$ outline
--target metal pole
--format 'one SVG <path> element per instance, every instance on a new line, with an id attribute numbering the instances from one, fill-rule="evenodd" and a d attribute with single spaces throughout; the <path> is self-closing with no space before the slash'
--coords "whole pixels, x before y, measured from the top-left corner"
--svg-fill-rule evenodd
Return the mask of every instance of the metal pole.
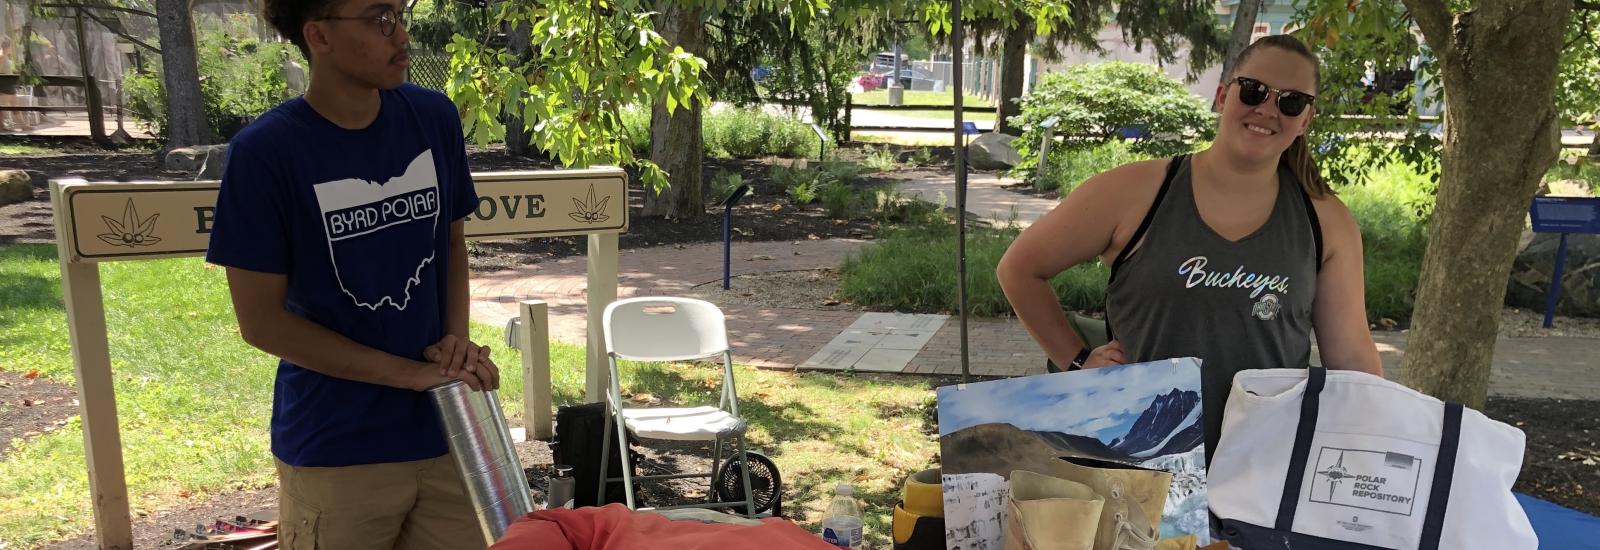
<path id="1" fill-rule="evenodd" d="M 1547 302 L 1543 324 L 1543 328 L 1552 328 L 1555 311 L 1558 304 L 1561 289 L 1564 266 L 1566 262 L 1568 238 L 1568 233 L 1561 233 L 1553 274 L 1551 285 L 1547 293 Z"/>
<path id="2" fill-rule="evenodd" d="M 961 370 L 963 383 L 967 382 L 970 375 L 968 335 L 968 308 L 966 286 L 966 253 L 965 240 L 967 169 L 967 150 L 964 145 L 965 129 L 963 119 L 963 75 L 962 64 L 964 40 L 961 0 L 952 0 L 952 53 L 954 108 L 954 127 L 956 174 L 956 205 L 958 213 L 957 266 L 957 279 L 960 325 Z"/>
<path id="3" fill-rule="evenodd" d="M 722 288 L 727 291 L 730 287 L 730 276 L 731 234 L 730 230 L 732 205 L 728 204 L 725 208 L 723 219 L 723 230 L 724 252 L 723 273 Z"/>

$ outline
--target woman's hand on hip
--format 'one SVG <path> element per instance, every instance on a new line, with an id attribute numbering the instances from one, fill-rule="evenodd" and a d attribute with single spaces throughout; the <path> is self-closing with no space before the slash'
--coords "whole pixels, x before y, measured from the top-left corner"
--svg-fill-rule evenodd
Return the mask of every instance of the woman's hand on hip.
<path id="1" fill-rule="evenodd" d="M 1092 350 L 1089 357 L 1084 363 L 1083 368 L 1088 369 L 1121 365 L 1126 363 L 1126 358 L 1120 341 L 1114 340 Z"/>

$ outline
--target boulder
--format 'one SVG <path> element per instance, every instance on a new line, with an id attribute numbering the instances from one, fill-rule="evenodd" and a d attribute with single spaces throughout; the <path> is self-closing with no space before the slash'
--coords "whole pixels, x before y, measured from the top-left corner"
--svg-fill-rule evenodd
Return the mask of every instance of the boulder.
<path id="1" fill-rule="evenodd" d="M 205 180 L 217 180 L 221 178 L 226 162 L 228 144 L 217 144 L 174 149 L 167 154 L 164 161 L 165 169 L 172 171 L 183 172 Z"/>
<path id="2" fill-rule="evenodd" d="M 1572 234 L 1568 236 L 1567 260 L 1564 268 L 1561 294 L 1557 309 L 1558 315 L 1590 317 L 1600 317 L 1600 235 Z M 1508 305 L 1540 312 L 1544 311 L 1549 287 L 1551 282 L 1560 235 L 1540 233 L 1535 235 L 1515 260 L 1508 286 L 1506 301 Z"/>
<path id="3" fill-rule="evenodd" d="M 33 197 L 33 192 L 30 175 L 26 171 L 18 170 L 8 170 L 0 169 L 0 206 L 3 206 L 29 200 Z"/>
<path id="4" fill-rule="evenodd" d="M 1022 162 L 1022 158 L 1012 143 L 1017 138 L 1013 136 L 996 132 L 991 132 L 982 135 L 971 142 L 968 148 L 969 163 L 974 169 L 983 170 L 999 170 L 1011 168 Z"/>

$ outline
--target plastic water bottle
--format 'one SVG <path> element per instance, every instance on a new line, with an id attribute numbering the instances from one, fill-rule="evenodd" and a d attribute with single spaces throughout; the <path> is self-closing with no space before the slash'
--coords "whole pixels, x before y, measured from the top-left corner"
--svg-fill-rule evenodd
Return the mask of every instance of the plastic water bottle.
<path id="1" fill-rule="evenodd" d="M 853 487 L 847 483 L 840 483 L 836 486 L 835 493 L 822 522 L 822 537 L 825 542 L 841 548 L 859 549 L 863 547 L 863 520 L 858 506 L 853 497 Z"/>

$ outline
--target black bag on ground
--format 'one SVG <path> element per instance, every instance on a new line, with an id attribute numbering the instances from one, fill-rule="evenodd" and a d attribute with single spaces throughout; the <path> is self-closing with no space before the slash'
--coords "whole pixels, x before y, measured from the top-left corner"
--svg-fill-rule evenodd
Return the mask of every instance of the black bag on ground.
<path id="1" fill-rule="evenodd" d="M 602 505 L 610 503 L 626 503 L 626 498 L 622 481 L 614 481 L 607 484 L 604 502 L 596 503 L 596 491 L 599 481 L 599 472 L 606 422 L 610 418 L 606 403 L 601 402 L 558 407 L 556 416 L 555 439 L 550 443 L 554 463 L 571 466 L 575 484 L 574 505 L 578 507 Z M 622 477 L 622 464 L 620 450 L 613 439 L 607 477 Z M 638 475 L 638 465 L 642 457 L 636 453 L 630 457 L 634 476 Z M 636 505 L 642 506 L 641 495 L 635 492 Z M 629 434 L 630 451 L 636 439 Z"/>

